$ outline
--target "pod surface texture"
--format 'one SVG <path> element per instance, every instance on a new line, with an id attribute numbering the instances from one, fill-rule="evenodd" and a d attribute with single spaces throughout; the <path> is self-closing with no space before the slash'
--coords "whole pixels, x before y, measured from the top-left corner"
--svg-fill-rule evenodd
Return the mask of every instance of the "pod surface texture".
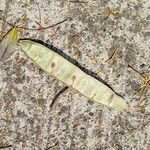
<path id="1" fill-rule="evenodd" d="M 19 44 L 20 45 L 22 50 L 27 54 L 29 58 L 31 58 L 34 63 L 36 64 L 43 70 L 47 73 L 50 74 L 70 87 L 74 88 L 76 90 L 89 99 L 112 108 L 120 112 L 121 111 L 125 111 L 123 110 L 127 109 L 127 104 L 123 98 L 119 96 L 107 86 L 98 80 L 91 76 L 87 74 L 79 68 L 73 64 L 57 53 L 41 44 L 34 42 L 30 40 L 21 40 L 20 39 Z"/>

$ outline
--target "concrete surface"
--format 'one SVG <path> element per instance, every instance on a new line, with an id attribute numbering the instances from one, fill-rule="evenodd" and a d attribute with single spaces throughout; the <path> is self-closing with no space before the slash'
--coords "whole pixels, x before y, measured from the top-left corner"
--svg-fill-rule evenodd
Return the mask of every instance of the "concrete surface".
<path id="1" fill-rule="evenodd" d="M 150 60 L 150 0 L 144 0 L 82 0 L 74 2 L 66 0 L 0 0 L 0 16 L 12 24 L 18 21 L 17 25 L 24 26 L 30 28 L 39 28 L 37 22 L 44 26 L 52 25 L 67 18 L 68 20 L 52 28 L 43 31 L 21 30 L 21 38 L 40 39 L 57 47 L 70 56 L 76 59 L 80 64 L 96 73 L 110 85 L 117 92 L 122 95 L 131 106 L 130 112 L 117 113 L 116 111 L 93 102 L 92 102 L 72 89 L 69 89 L 60 95 L 53 109 L 50 108 L 50 104 L 55 96 L 65 85 L 46 74 L 33 65 L 32 61 L 18 48 L 16 52 L 4 63 L 0 65 L 0 146 L 2 149 L 23 150 L 44 150 L 48 149 L 59 150 L 146 150 L 150 149 L 150 126 L 149 122 L 150 106 L 150 92 L 148 84 L 143 84 L 149 82 Z M 1 37 L 12 27 L 0 20 Z M 147 85 L 141 98 L 135 94 L 140 87 Z M 146 73 L 147 78 L 144 78 L 128 66 L 129 64 L 141 73 Z M 113 55 L 112 59 L 108 59 Z"/>

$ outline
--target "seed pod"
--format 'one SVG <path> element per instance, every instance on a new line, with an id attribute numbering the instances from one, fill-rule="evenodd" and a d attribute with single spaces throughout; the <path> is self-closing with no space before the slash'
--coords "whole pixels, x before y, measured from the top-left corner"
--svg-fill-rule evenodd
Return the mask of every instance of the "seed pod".
<path id="1" fill-rule="evenodd" d="M 16 48 L 16 45 L 18 41 L 18 32 L 16 28 L 17 27 L 13 27 L 4 37 L 0 42 L 0 60 L 4 61 L 5 60 L 7 59 L 12 55 Z"/>
<path id="2" fill-rule="evenodd" d="M 70 87 L 74 88 L 76 90 L 89 99 L 113 108 L 114 109 L 118 111 L 122 111 L 126 109 L 127 109 L 127 105 L 125 101 L 122 97 L 119 96 L 107 86 L 93 77 L 87 74 L 79 68 L 54 51 L 46 47 L 41 44 L 34 42 L 30 40 L 20 40 L 19 43 L 22 49 L 32 60 L 36 64 L 43 70 L 47 73 L 50 74 Z"/>

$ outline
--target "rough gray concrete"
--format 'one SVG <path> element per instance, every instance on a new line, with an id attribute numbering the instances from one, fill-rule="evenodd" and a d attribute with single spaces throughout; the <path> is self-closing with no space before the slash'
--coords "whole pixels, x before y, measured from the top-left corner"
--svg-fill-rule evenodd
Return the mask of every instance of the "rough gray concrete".
<path id="1" fill-rule="evenodd" d="M 72 89 L 69 89 L 60 95 L 53 109 L 50 109 L 50 104 L 55 96 L 65 85 L 38 69 L 33 63 L 19 48 L 5 63 L 1 63 L 0 68 L 0 147 L 6 147 L 11 150 L 44 150 L 48 149 L 59 150 L 150 150 L 150 134 L 149 130 L 150 126 L 149 122 L 150 106 L 149 74 L 150 68 L 150 1 L 148 0 L 84 0 L 85 3 L 74 2 L 66 0 L 5 0 L 0 0 L 0 16 L 11 23 L 19 21 L 16 25 L 24 26 L 31 28 L 39 28 L 37 22 L 44 26 L 52 25 L 66 18 L 69 20 L 52 28 L 41 31 L 22 30 L 20 37 L 25 38 L 40 39 L 57 47 L 70 56 L 76 59 L 82 65 L 96 73 L 102 78 L 117 92 L 122 95 L 131 106 L 130 112 L 117 113 L 116 111 L 93 102 L 92 102 Z M 12 27 L 0 20 L 1 37 Z M 140 99 L 136 95 L 136 91 L 142 86 L 146 87 Z M 145 73 L 144 78 L 128 66 L 129 64 L 141 73 Z"/>

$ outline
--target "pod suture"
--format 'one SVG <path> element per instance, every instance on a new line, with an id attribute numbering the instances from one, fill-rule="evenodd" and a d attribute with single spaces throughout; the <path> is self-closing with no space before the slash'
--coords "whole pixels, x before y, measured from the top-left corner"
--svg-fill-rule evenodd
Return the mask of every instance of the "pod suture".
<path id="1" fill-rule="evenodd" d="M 57 79 L 64 83 L 69 87 L 71 87 L 76 90 L 89 99 L 99 103 L 103 104 L 112 108 L 118 111 L 123 111 L 128 108 L 127 104 L 123 98 L 113 91 L 113 89 L 108 86 L 104 81 L 99 78 L 92 72 L 79 65 L 79 63 L 62 52 L 61 50 L 57 49 L 51 45 L 50 46 L 49 48 L 39 43 L 32 40 L 26 39 L 19 39 L 19 44 L 24 52 L 28 55 L 28 57 L 32 59 L 32 61 L 36 64 L 43 70 L 47 73 L 52 75 L 53 76 Z M 72 60 L 71 62 L 66 59 Z"/>

